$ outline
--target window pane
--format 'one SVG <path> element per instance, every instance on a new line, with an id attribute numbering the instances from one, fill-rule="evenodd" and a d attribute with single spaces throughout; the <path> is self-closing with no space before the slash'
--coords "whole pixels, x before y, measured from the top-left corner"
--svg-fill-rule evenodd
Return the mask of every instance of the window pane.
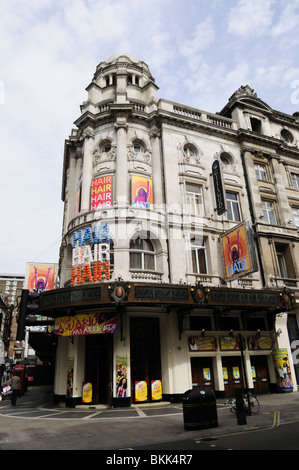
<path id="1" fill-rule="evenodd" d="M 153 270 L 155 269 L 154 262 L 154 257 L 153 255 L 145 254 L 144 257 L 144 269 L 149 270 Z"/>
<path id="2" fill-rule="evenodd" d="M 150 240 L 142 240 L 143 244 L 142 242 L 142 249 L 145 251 L 154 251 L 154 248 Z"/>
<path id="3" fill-rule="evenodd" d="M 130 267 L 136 269 L 142 269 L 142 254 L 140 253 L 130 253 Z"/>
<path id="4" fill-rule="evenodd" d="M 297 174 L 292 173 L 291 175 L 292 183 L 292 184 L 295 189 L 299 189 L 299 175 Z"/>
<path id="5" fill-rule="evenodd" d="M 286 265 L 284 255 L 282 252 L 277 252 L 277 256 L 279 267 L 281 277 L 285 278 L 289 276 L 287 276 L 287 272 Z"/>
<path id="6" fill-rule="evenodd" d="M 192 215 L 203 215 L 203 206 L 202 187 L 200 186 L 187 183 L 186 186 L 186 194 L 187 208 L 187 212 Z"/>
<path id="7" fill-rule="evenodd" d="M 226 193 L 227 205 L 227 218 L 228 220 L 241 221 L 241 217 L 239 208 L 238 195 L 234 193 L 230 193 L 228 192 Z"/>
<path id="8" fill-rule="evenodd" d="M 295 224 L 298 230 L 299 228 L 299 209 L 297 208 L 292 208 L 293 216 L 294 216 Z"/>

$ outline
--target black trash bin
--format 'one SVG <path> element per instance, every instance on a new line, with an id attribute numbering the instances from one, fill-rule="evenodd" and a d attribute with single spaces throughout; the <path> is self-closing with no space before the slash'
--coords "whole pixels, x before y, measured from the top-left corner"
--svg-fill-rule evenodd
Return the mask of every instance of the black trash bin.
<path id="1" fill-rule="evenodd" d="M 214 392 L 209 389 L 192 389 L 185 392 L 182 398 L 184 425 L 185 430 L 193 430 L 211 428 L 218 426 L 218 422 L 216 400 Z"/>

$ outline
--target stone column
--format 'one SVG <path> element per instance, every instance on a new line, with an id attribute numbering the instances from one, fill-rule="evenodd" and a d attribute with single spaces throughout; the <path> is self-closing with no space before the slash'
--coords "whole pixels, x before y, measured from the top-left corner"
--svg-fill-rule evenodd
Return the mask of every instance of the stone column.
<path id="1" fill-rule="evenodd" d="M 116 146 L 117 144 L 116 153 L 116 181 L 115 202 L 118 207 L 125 207 L 129 204 L 128 197 L 128 174 L 127 151 L 127 133 L 128 125 L 125 118 L 118 118 L 115 125 L 116 131 Z"/>
<path id="2" fill-rule="evenodd" d="M 279 156 L 272 155 L 273 176 L 277 198 L 279 218 L 278 223 L 284 226 L 290 227 L 293 219 L 290 205 L 288 199 L 283 178 L 282 171 L 285 171 L 284 167 L 278 160 Z"/>
<path id="3" fill-rule="evenodd" d="M 154 205 L 162 205 L 164 201 L 163 198 L 163 191 L 164 193 L 162 178 L 162 163 L 161 156 L 160 139 L 160 135 L 159 131 L 155 129 L 150 135 L 151 140 L 152 152 L 152 173 L 153 185 L 154 201 Z"/>
<path id="4" fill-rule="evenodd" d="M 94 137 L 92 133 L 88 132 L 85 135 L 83 150 L 83 166 L 82 183 L 81 206 L 81 211 L 90 211 L 90 192 L 92 176 L 92 167 L 93 157 L 92 152 Z"/>

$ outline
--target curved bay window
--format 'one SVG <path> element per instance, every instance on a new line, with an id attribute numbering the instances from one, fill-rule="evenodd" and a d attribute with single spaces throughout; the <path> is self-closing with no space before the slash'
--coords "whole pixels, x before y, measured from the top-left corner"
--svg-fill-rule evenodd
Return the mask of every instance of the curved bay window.
<path id="1" fill-rule="evenodd" d="M 152 243 L 149 239 L 142 239 L 139 237 L 135 237 L 137 238 L 132 239 L 130 243 L 130 268 L 134 269 L 150 271 L 155 271 L 155 252 L 154 247 Z"/>

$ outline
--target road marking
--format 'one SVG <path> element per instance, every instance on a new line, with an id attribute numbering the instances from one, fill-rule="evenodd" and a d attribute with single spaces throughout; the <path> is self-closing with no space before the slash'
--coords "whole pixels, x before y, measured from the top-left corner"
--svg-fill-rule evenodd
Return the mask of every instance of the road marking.
<path id="1" fill-rule="evenodd" d="M 272 428 L 277 427 L 280 425 L 280 412 L 275 411 L 274 413 L 274 417 L 273 421 Z"/>

